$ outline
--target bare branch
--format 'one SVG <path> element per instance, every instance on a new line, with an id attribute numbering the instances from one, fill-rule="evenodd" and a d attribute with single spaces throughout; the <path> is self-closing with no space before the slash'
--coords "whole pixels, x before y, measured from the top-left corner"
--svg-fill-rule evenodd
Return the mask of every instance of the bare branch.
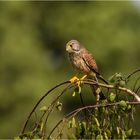
<path id="1" fill-rule="evenodd" d="M 27 118 L 27 120 L 26 120 L 23 128 L 21 132 L 21 136 L 23 134 L 25 130 L 29 120 L 31 116 L 41 102 L 45 97 L 55 89 L 65 84 L 71 83 L 69 82 L 71 81 L 66 81 L 64 82 L 59 84 L 54 87 L 44 94 L 35 105 L 34 107 Z"/>
<path id="2" fill-rule="evenodd" d="M 48 108 L 50 108 L 48 110 L 48 114 L 46 116 L 44 123 L 43 129 L 41 130 L 43 130 L 43 134 L 42 138 L 46 137 L 45 136 L 45 130 L 46 132 L 45 127 L 46 125 L 49 117 L 51 113 L 52 112 L 54 107 L 55 107 L 55 104 L 59 99 L 66 91 L 68 89 L 74 86 L 72 85 L 74 84 L 69 84 L 69 85 L 65 87 L 63 91 L 53 100 L 51 104 Z"/>
<path id="3" fill-rule="evenodd" d="M 138 69 L 134 71 L 127 76 L 127 79 L 131 78 L 130 77 L 138 72 L 140 72 L 140 69 Z"/>
<path id="4" fill-rule="evenodd" d="M 98 86 L 112 89 L 116 89 L 116 88 L 132 96 L 136 99 L 136 101 L 140 102 L 140 98 L 136 93 L 125 87 L 117 87 L 113 85 L 109 85 L 100 83 L 98 83 L 94 80 L 89 79 L 85 79 L 85 80 L 80 81 L 85 84 L 91 84 L 98 85 Z"/>

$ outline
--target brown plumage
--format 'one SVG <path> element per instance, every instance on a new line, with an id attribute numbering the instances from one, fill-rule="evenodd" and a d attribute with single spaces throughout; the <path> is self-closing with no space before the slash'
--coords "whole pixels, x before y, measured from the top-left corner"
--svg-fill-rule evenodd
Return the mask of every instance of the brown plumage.
<path id="1" fill-rule="evenodd" d="M 82 72 L 87 75 L 88 78 L 93 79 L 97 81 L 97 77 L 98 77 L 104 81 L 105 82 L 106 82 L 101 76 L 98 72 L 98 68 L 95 60 L 92 54 L 85 48 L 76 40 L 73 40 L 69 41 L 66 45 L 66 51 L 68 51 L 70 60 L 74 68 L 81 72 Z M 96 87 L 92 85 L 91 84 L 92 89 L 95 95 L 96 92 L 95 92 L 98 87 L 96 85 Z M 103 99 L 105 98 L 104 94 L 101 92 L 100 93 L 100 98 Z"/>

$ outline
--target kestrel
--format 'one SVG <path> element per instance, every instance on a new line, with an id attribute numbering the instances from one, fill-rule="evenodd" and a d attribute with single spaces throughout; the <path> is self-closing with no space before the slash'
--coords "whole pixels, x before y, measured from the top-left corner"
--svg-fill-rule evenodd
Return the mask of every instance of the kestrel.
<path id="1" fill-rule="evenodd" d="M 67 51 L 69 55 L 70 61 L 73 67 L 79 71 L 82 72 L 87 75 L 87 78 L 92 79 L 97 81 L 97 79 L 99 76 L 101 80 L 102 79 L 105 83 L 106 82 L 101 76 L 98 72 L 98 68 L 95 60 L 92 54 L 76 40 L 73 40 L 69 41 L 66 45 L 66 51 Z M 94 93 L 95 96 L 96 94 L 96 90 L 98 87 L 94 85 L 91 85 L 92 89 Z M 99 94 L 100 98 L 101 99 L 105 99 L 105 97 L 101 90 Z"/>

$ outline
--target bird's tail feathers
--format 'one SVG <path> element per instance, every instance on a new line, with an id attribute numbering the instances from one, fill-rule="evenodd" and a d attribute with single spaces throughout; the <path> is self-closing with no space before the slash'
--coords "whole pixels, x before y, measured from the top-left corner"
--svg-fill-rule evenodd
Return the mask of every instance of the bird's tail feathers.
<path id="1" fill-rule="evenodd" d="M 98 79 L 102 80 L 104 83 L 108 84 L 108 82 L 100 75 L 96 76 L 98 77 Z"/>

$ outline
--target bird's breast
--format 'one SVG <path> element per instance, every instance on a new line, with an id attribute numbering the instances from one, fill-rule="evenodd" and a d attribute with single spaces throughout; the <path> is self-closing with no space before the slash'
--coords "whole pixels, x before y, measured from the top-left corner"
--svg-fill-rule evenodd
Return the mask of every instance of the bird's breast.
<path id="1" fill-rule="evenodd" d="M 73 53 L 75 54 L 69 54 L 70 60 L 74 68 L 81 72 L 86 73 L 84 74 L 88 74 L 90 71 L 90 70 L 86 64 L 85 63 L 81 55 L 77 53 Z"/>

